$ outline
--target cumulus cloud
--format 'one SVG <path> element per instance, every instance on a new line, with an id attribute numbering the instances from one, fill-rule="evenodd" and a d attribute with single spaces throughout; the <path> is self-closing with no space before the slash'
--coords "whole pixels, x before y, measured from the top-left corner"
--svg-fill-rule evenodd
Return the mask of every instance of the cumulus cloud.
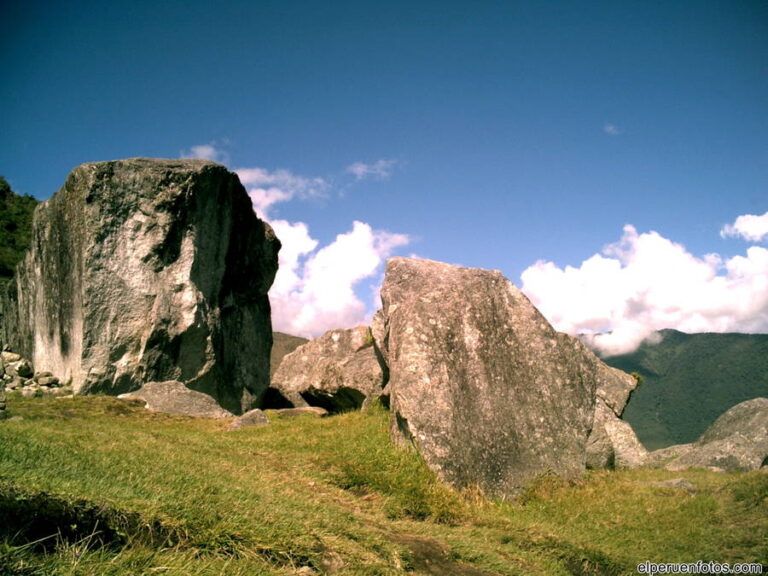
<path id="1" fill-rule="evenodd" d="M 753 242 L 763 242 L 768 240 L 768 211 L 761 216 L 749 214 L 738 216 L 732 224 L 725 225 L 720 232 L 721 237 L 739 237 L 745 240 Z"/>
<path id="2" fill-rule="evenodd" d="M 306 199 L 314 197 L 324 197 L 330 188 L 329 183 L 321 177 L 303 177 L 283 169 L 272 171 L 262 168 L 243 168 L 235 170 L 241 181 L 246 188 L 258 215 L 266 220 L 271 218 L 270 210 L 275 204 L 296 199 Z"/>
<path id="3" fill-rule="evenodd" d="M 368 224 L 355 220 L 350 231 L 337 236 L 333 242 L 317 250 L 318 242 L 311 237 L 305 224 L 278 220 L 271 223 L 285 247 L 280 254 L 279 270 L 270 294 L 273 326 L 275 330 L 311 338 L 318 336 L 329 329 L 349 327 L 368 322 L 372 311 L 354 291 L 362 281 L 377 278 L 385 261 L 396 249 L 409 243 L 410 239 L 407 235 L 375 230 Z"/>
<path id="4" fill-rule="evenodd" d="M 410 243 L 412 239 L 407 235 L 373 229 L 369 224 L 354 220 L 350 231 L 336 236 L 334 241 L 323 247 L 312 237 L 307 223 L 276 218 L 275 205 L 292 201 L 343 195 L 343 190 L 334 190 L 330 182 L 323 178 L 302 176 L 285 169 L 271 170 L 261 167 L 244 167 L 234 170 L 247 191 L 257 215 L 271 224 L 282 244 L 279 256 L 279 268 L 270 293 L 273 326 L 275 330 L 314 339 L 329 329 L 350 327 L 371 321 L 370 317 L 381 302 L 373 302 L 369 294 L 381 284 L 384 262 L 397 249 Z M 379 160 L 371 164 L 354 163 L 345 170 L 359 181 L 368 178 L 387 179 L 396 165 L 396 160 Z M 179 153 L 182 158 L 203 158 L 223 163 L 229 163 L 229 157 L 217 142 L 192 147 Z"/>
<path id="5" fill-rule="evenodd" d="M 750 246 L 744 255 L 726 259 L 714 254 L 697 257 L 688 252 L 685 247 L 654 232 L 641 233 L 628 224 L 621 239 L 585 261 L 579 267 L 567 266 L 561 268 L 551 262 L 539 261 L 521 274 L 522 289 L 557 329 L 572 334 L 591 334 L 595 346 L 606 356 L 629 352 L 661 328 L 672 328 L 687 332 L 768 332 L 768 250 L 758 246 Z"/>
<path id="6" fill-rule="evenodd" d="M 208 144 L 193 146 L 188 150 L 183 150 L 179 153 L 181 158 L 200 158 L 223 164 L 229 164 L 229 155 L 220 144 L 213 142 Z"/>
<path id="7" fill-rule="evenodd" d="M 355 176 L 355 180 L 361 180 L 372 177 L 380 180 L 384 180 L 390 177 L 393 169 L 397 163 L 397 160 L 387 159 L 380 159 L 373 163 L 356 162 L 347 167 L 346 172 Z"/>

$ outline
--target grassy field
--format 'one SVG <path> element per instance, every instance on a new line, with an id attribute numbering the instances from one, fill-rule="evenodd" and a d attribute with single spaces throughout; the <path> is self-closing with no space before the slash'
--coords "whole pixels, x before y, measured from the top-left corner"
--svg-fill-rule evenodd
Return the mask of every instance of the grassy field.
<path id="1" fill-rule="evenodd" d="M 274 421 L 270 426 L 227 432 L 227 422 L 150 414 L 139 406 L 111 398 L 31 399 L 9 398 L 9 411 L 22 419 L 0 422 L 0 575 L 134 575 L 315 575 L 552 575 L 633 574 L 639 561 L 676 562 L 704 560 L 766 563 L 768 556 L 768 473 L 719 474 L 702 470 L 675 473 L 647 470 L 591 473 L 572 483 L 545 476 L 515 501 L 488 502 L 475 493 L 456 493 L 437 482 L 413 450 L 394 449 L 388 438 L 388 414 L 381 408 L 320 419 L 308 416 Z M 695 491 L 653 484 L 682 476 L 695 487 Z"/>

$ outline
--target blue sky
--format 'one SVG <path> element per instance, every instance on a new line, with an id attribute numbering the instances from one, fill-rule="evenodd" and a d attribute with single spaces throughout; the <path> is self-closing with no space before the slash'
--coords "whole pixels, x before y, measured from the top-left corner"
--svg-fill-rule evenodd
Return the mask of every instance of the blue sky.
<path id="1" fill-rule="evenodd" d="M 768 209 L 768 4 L 759 1 L 467 2 L 68 2 L 33 0 L 0 4 L 0 171 L 16 190 L 44 199 L 60 187 L 71 168 L 84 162 L 139 156 L 206 155 L 240 172 L 258 208 L 292 244 L 276 301 L 280 328 L 311 334 L 370 315 L 384 260 L 388 255 L 410 255 L 499 270 L 520 286 L 559 328 L 574 331 L 628 330 L 623 341 L 635 343 L 652 329 L 768 331 L 768 258 L 763 259 L 768 235 Z M 748 232 L 735 219 L 749 215 L 757 217 Z M 690 292 L 708 295 L 692 308 Z"/>

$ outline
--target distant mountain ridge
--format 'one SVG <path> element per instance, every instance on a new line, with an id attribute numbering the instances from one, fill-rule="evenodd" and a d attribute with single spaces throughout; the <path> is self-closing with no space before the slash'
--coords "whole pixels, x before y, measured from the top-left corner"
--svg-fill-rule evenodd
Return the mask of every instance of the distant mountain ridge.
<path id="1" fill-rule="evenodd" d="M 674 330 L 662 330 L 660 343 L 645 342 L 633 353 L 615 356 L 604 359 L 607 364 L 627 372 L 638 372 L 643 378 L 643 382 L 633 393 L 622 417 L 632 425 L 639 439 L 651 450 L 671 445 L 691 442 L 695 440 L 726 410 L 746 400 L 758 397 L 768 397 L 768 334 L 708 333 L 688 334 Z"/>

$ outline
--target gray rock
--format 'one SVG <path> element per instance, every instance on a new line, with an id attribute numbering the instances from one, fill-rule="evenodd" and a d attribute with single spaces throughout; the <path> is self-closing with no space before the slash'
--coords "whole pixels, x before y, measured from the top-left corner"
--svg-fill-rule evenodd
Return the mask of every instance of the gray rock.
<path id="1" fill-rule="evenodd" d="M 36 380 L 39 386 L 56 387 L 60 385 L 59 379 L 53 376 L 48 376 L 44 377 L 37 377 Z"/>
<path id="2" fill-rule="evenodd" d="M 33 374 L 32 366 L 28 360 L 21 358 L 21 359 L 7 363 L 5 369 L 6 373 L 12 377 L 16 376 L 24 378 L 30 378 Z"/>
<path id="3" fill-rule="evenodd" d="M 326 417 L 329 413 L 324 408 L 312 406 L 307 406 L 303 407 L 287 408 L 274 410 L 274 413 L 282 417 L 289 418 L 297 417 L 307 415 L 318 417 Z"/>
<path id="4" fill-rule="evenodd" d="M 660 468 L 689 452 L 694 448 L 694 443 L 689 443 L 687 444 L 675 445 L 656 450 L 649 452 L 644 464 L 650 467 Z"/>
<path id="5" fill-rule="evenodd" d="M 272 339 L 268 292 L 275 275 L 280 244 L 270 227 L 254 215 L 250 201 L 237 176 L 218 165 L 202 160 L 134 159 L 83 165 L 73 170 L 62 189 L 35 211 L 33 247 L 17 270 L 19 352 L 31 359 L 38 370 L 51 372 L 62 381 L 72 381 L 75 392 L 117 394 L 137 389 L 145 382 L 179 380 L 212 397 L 232 412 L 240 412 L 258 403 L 269 385 L 269 356 Z"/>
<path id="6" fill-rule="evenodd" d="M 232 422 L 228 428 L 231 431 L 237 430 L 248 427 L 257 427 L 269 425 L 269 420 L 261 409 L 254 409 L 245 413 Z"/>
<path id="7" fill-rule="evenodd" d="M 393 437 L 399 441 L 411 441 L 441 478 L 458 487 L 480 487 L 485 493 L 494 495 L 514 493 L 538 475 L 552 471 L 564 477 L 578 476 L 585 470 L 587 437 L 592 427 L 596 400 L 596 363 L 593 355 L 577 340 L 556 332 L 521 292 L 498 272 L 472 269 L 423 260 L 396 258 L 389 260 L 382 290 L 382 313 L 374 322 L 373 334 L 388 365 Z"/>
<path id="8" fill-rule="evenodd" d="M 599 399 L 603 401 L 606 406 L 611 409 L 617 417 L 621 417 L 631 394 L 637 386 L 637 380 L 631 375 L 610 366 L 601 361 L 596 357 L 594 357 L 596 365 L 596 373 L 597 395 Z"/>
<path id="9" fill-rule="evenodd" d="M 768 466 L 768 398 L 756 398 L 741 403 L 731 408 L 718 418 L 715 422 L 695 443 L 671 447 L 651 452 L 647 464 L 676 471 L 694 467 L 727 471 L 740 470 L 754 470 Z"/>
<path id="10" fill-rule="evenodd" d="M 331 330 L 321 337 L 300 346 L 293 352 L 285 356 L 273 378 L 271 386 L 294 407 L 310 405 L 323 407 L 331 412 L 339 412 L 358 408 L 381 394 L 384 375 L 376 355 L 370 330 L 366 327 L 361 326 L 347 330 Z"/>
<path id="11" fill-rule="evenodd" d="M 8 363 L 17 362 L 22 359 L 20 354 L 9 351 L 3 351 L 0 355 L 2 357 L 2 361 L 7 364 Z"/>
<path id="12" fill-rule="evenodd" d="M 670 480 L 651 482 L 646 483 L 651 486 L 663 488 L 669 488 L 686 491 L 691 494 L 696 494 L 696 488 L 691 482 L 684 478 L 675 478 Z"/>
<path id="13" fill-rule="evenodd" d="M 587 467 L 595 469 L 622 467 L 634 468 L 643 465 L 648 455 L 647 451 L 637 437 L 630 424 L 620 419 L 614 412 L 599 396 L 596 405 L 593 426 L 587 445 Z"/>
<path id="14" fill-rule="evenodd" d="M 27 386 L 29 387 L 25 387 L 21 390 L 21 394 L 23 398 L 34 398 L 37 394 L 39 390 L 36 386 Z"/>
<path id="15" fill-rule="evenodd" d="M 144 385 L 138 390 L 133 392 L 119 395 L 118 398 L 128 400 L 140 400 L 144 402 L 147 409 L 153 412 L 159 412 L 209 418 L 222 418 L 233 417 L 232 413 L 225 410 L 210 396 L 204 393 L 190 389 L 181 382 L 177 381 L 167 381 L 165 382 L 151 382 Z"/>

